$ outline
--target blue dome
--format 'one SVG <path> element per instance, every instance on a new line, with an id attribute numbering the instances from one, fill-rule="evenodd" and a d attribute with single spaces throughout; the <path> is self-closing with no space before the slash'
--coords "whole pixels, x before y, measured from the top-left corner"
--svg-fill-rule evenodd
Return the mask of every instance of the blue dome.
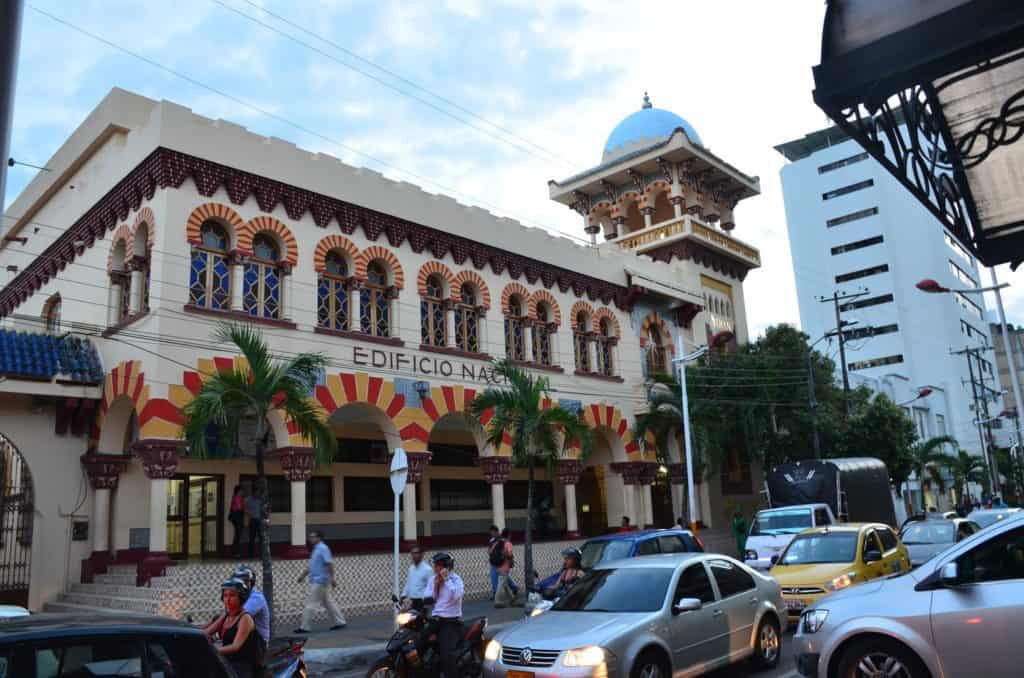
<path id="1" fill-rule="evenodd" d="M 606 142 L 604 149 L 604 157 L 614 155 L 617 149 L 641 140 L 664 140 L 671 136 L 675 129 L 682 128 L 692 143 L 704 146 L 696 131 L 690 123 L 680 116 L 670 111 L 653 107 L 645 93 L 644 104 L 642 109 L 627 116 L 613 129 Z"/>

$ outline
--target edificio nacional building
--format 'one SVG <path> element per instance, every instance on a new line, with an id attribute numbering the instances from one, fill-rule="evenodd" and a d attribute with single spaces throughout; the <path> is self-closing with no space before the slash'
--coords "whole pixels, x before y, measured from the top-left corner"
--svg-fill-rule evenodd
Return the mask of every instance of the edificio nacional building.
<path id="1" fill-rule="evenodd" d="M 578 410 L 599 441 L 590 459 L 565 458 L 539 489 L 552 518 L 548 533 L 601 533 L 628 515 L 635 525 L 669 525 L 681 511 L 683 470 L 677 447 L 666 451 L 663 468 L 652 446 L 632 439 L 635 414 L 645 406 L 647 374 L 668 371 L 680 336 L 688 351 L 721 329 L 747 341 L 743 280 L 760 263 L 758 251 L 733 236 L 735 203 L 759 192 L 758 182 L 710 153 L 688 122 L 647 102 L 611 132 L 600 165 L 550 186 L 551 197 L 580 213 L 593 246 L 581 245 L 276 139 L 260 137 L 228 121 L 203 118 L 178 105 L 113 89 L 9 208 L 0 255 L 12 278 L 1 291 L 0 410 L 7 492 L 3 520 L 4 597 L 37 606 L 117 565 L 135 564 L 139 584 L 160 573 L 168 560 L 228 556 L 233 531 L 226 519 L 233 486 L 250 483 L 256 470 L 250 459 L 192 459 L 180 443 L 181 412 L 209 373 L 238 365 L 230 348 L 210 341 L 216 322 L 232 319 L 259 324 L 275 353 L 324 352 L 332 365 L 311 395 L 322 406 L 340 442 L 335 463 L 318 469 L 286 420 L 275 419 L 270 485 L 274 550 L 282 557 L 303 557 L 306 530 L 316 526 L 339 549 L 368 552 L 389 542 L 391 498 L 386 463 L 392 449 L 405 448 L 413 466 L 403 498 L 404 539 L 456 545 L 483 533 L 491 523 L 522 529 L 525 517 L 525 475 L 510 466 L 508 449 L 491 449 L 464 412 L 475 394 L 495 384 L 491 360 L 506 356 L 551 380 L 551 398 Z M 736 464 L 702 474 L 698 517 L 707 525 L 724 524 L 727 502 L 756 499 L 758 471 Z"/>

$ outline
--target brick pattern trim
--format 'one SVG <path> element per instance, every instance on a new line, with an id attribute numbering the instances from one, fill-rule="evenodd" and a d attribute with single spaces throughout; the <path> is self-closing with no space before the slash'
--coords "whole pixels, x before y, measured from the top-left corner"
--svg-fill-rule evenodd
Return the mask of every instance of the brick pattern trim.
<path id="1" fill-rule="evenodd" d="M 316 273 L 323 273 L 326 268 L 326 257 L 329 252 L 333 250 L 338 250 L 343 252 L 348 256 L 349 274 L 352 274 L 358 258 L 360 254 L 359 249 L 351 240 L 339 235 L 332 235 L 322 238 L 317 244 L 314 255 L 314 265 Z"/>
<path id="2" fill-rule="evenodd" d="M 427 262 L 421 266 L 417 275 L 417 291 L 419 296 L 423 297 L 427 295 L 426 285 L 428 278 L 432 275 L 440 275 L 451 292 L 457 289 L 453 286 L 454 275 L 450 269 L 441 262 L 432 260 Z"/>
<path id="3" fill-rule="evenodd" d="M 572 307 L 570 313 L 570 324 L 573 331 L 584 333 L 590 331 L 591 327 L 580 327 L 578 321 L 578 317 L 581 312 L 586 314 L 587 318 L 592 322 L 595 316 L 595 312 L 592 306 L 588 303 L 584 301 L 577 301 Z"/>
<path id="4" fill-rule="evenodd" d="M 289 228 L 284 224 L 275 218 L 267 216 L 258 216 L 245 223 L 237 230 L 237 248 L 245 255 L 252 256 L 253 239 L 257 235 L 264 232 L 273 234 L 275 238 L 284 248 L 284 254 L 283 261 L 292 266 L 296 266 L 298 259 L 297 241 Z"/>
<path id="5" fill-rule="evenodd" d="M 561 313 L 559 305 L 554 296 L 548 290 L 536 290 L 530 297 L 528 301 L 528 315 L 535 320 L 539 320 L 537 313 L 537 304 L 540 302 L 546 302 L 551 309 L 552 315 L 551 323 L 557 327 L 561 325 Z"/>
<path id="6" fill-rule="evenodd" d="M 704 267 L 742 282 L 752 268 L 724 255 L 718 253 L 699 243 L 688 241 L 678 241 L 665 246 L 649 250 L 643 253 L 656 261 L 669 262 L 674 259 L 683 260 L 691 260 Z"/>
<path id="7" fill-rule="evenodd" d="M 132 230 L 127 223 L 122 223 L 116 230 L 111 240 L 111 244 L 108 256 L 107 269 L 108 273 L 114 272 L 114 255 L 119 245 L 123 242 L 125 245 L 123 268 L 118 270 L 127 270 L 127 262 L 132 258 L 133 246 Z"/>
<path id="8" fill-rule="evenodd" d="M 187 241 L 192 245 L 201 245 L 200 227 L 206 221 L 212 219 L 222 223 L 228 227 L 229 236 L 237 243 L 238 231 L 244 226 L 244 221 L 231 207 L 218 203 L 209 202 L 199 206 L 192 211 L 186 223 L 186 231 Z"/>
<path id="9" fill-rule="evenodd" d="M 478 297 L 478 304 L 485 310 L 490 310 L 491 300 L 489 288 L 483 278 L 476 271 L 464 270 L 457 273 L 451 282 L 451 297 L 458 300 L 461 296 L 461 288 L 463 284 L 468 282 L 476 288 Z"/>
<path id="10" fill-rule="evenodd" d="M 390 285 L 401 290 L 404 286 L 404 270 L 394 252 L 382 246 L 374 245 L 368 247 L 362 251 L 356 260 L 354 276 L 359 280 L 365 280 L 367 276 L 368 265 L 375 260 L 382 260 L 390 270 Z"/>
<path id="11" fill-rule="evenodd" d="M 503 316 L 510 316 L 509 303 L 512 296 L 519 296 L 523 305 L 523 312 L 529 314 L 528 307 L 530 292 L 526 287 L 519 283 L 511 282 L 504 287 L 501 298 L 501 306 Z"/>
<path id="12" fill-rule="evenodd" d="M 152 251 L 154 241 L 155 221 L 155 216 L 152 210 L 147 206 L 138 211 L 131 227 L 132 237 L 132 241 L 134 244 L 134 237 L 138 230 L 139 226 L 145 224 L 147 227 L 147 244 L 146 242 L 147 251 Z"/>
<path id="13" fill-rule="evenodd" d="M 609 309 L 604 307 L 597 310 L 593 315 L 593 331 L 600 335 L 602 330 L 600 329 L 601 320 L 607 318 L 612 330 L 612 336 L 617 337 L 622 337 L 620 324 L 614 313 Z"/>
<path id="14" fill-rule="evenodd" d="M 104 235 L 104 231 L 112 230 L 160 189 L 179 189 L 190 178 L 200 195 L 210 199 L 222 188 L 234 205 L 241 205 L 253 196 L 262 211 L 269 213 L 282 203 L 291 219 L 302 219 L 308 211 L 318 227 L 326 228 L 333 220 L 344 234 L 349 235 L 360 227 L 368 239 L 376 240 L 384 233 L 393 248 L 407 241 L 416 254 L 428 249 L 437 260 L 450 254 L 455 264 L 461 267 L 468 259 L 478 271 L 489 265 L 497 276 L 506 271 L 514 281 L 523 276 L 530 286 L 540 281 L 548 289 L 557 284 L 561 291 L 607 304 L 613 301 L 620 309 L 627 310 L 633 306 L 628 287 L 527 257 L 516 253 L 281 182 L 159 146 L 118 182 L 0 292 L 0 317 L 8 315 Z M 241 220 L 226 205 L 214 208 L 225 223 L 236 228 Z M 202 219 L 189 218 L 188 241 L 195 244 Z M 84 247 L 74 246 L 80 240 Z"/>

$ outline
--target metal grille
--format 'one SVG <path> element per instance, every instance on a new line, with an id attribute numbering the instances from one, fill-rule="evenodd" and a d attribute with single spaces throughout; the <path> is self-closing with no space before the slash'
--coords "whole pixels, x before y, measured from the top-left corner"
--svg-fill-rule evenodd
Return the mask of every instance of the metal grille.
<path id="1" fill-rule="evenodd" d="M 33 526 L 33 494 L 31 474 L 21 455 L 11 443 L 0 436 L 0 481 L 2 485 L 0 496 L 0 604 L 9 604 L 27 606 L 30 580 L 30 561 Z"/>
<path id="2" fill-rule="evenodd" d="M 502 663 L 506 665 L 517 666 L 539 667 L 543 668 L 552 666 L 558 658 L 560 651 L 556 650 L 539 650 L 511 647 L 502 647 Z M 527 653 L 529 657 L 529 662 L 523 657 L 524 653 Z"/>
<path id="3" fill-rule="evenodd" d="M 790 588 L 781 588 L 783 595 L 811 595 L 825 593 L 825 589 L 814 587 L 790 587 Z"/>

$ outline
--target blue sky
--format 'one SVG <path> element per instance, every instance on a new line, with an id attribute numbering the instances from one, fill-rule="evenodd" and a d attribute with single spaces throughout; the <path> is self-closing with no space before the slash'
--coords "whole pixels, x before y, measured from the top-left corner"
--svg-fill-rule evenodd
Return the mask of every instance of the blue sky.
<path id="1" fill-rule="evenodd" d="M 656 104 L 688 118 L 714 153 L 761 180 L 762 196 L 740 203 L 735 235 L 761 248 L 765 266 L 747 279 L 748 314 L 752 332 L 774 322 L 799 322 L 778 172 L 784 161 L 771 147 L 827 124 L 823 113 L 811 102 L 811 66 L 818 61 L 824 4 L 819 0 L 777 2 L 681 0 L 667 4 L 556 0 L 539 2 L 458 0 L 357 2 L 206 0 L 160 2 L 27 0 L 19 70 L 12 155 L 25 162 L 42 165 L 113 85 L 181 104 L 209 117 L 228 119 L 263 134 L 276 136 L 495 211 L 552 230 L 583 237 L 579 216 L 547 198 L 547 180 L 568 176 L 598 162 L 606 136 L 620 119 L 638 108 L 645 89 Z M 243 105 L 126 54 L 34 10 L 32 6 L 253 106 Z M 10 171 L 6 198 L 9 203 L 33 174 L 20 166 Z M 339 46 L 447 99 L 442 100 L 345 53 Z M 1024 320 L 1024 297 L 1011 297 L 1011 316 Z M 259 5 L 314 33 L 304 32 L 260 11 Z M 242 12 L 309 45 L 303 45 L 250 20 Z M 431 106 L 394 90 L 413 94 Z"/>

